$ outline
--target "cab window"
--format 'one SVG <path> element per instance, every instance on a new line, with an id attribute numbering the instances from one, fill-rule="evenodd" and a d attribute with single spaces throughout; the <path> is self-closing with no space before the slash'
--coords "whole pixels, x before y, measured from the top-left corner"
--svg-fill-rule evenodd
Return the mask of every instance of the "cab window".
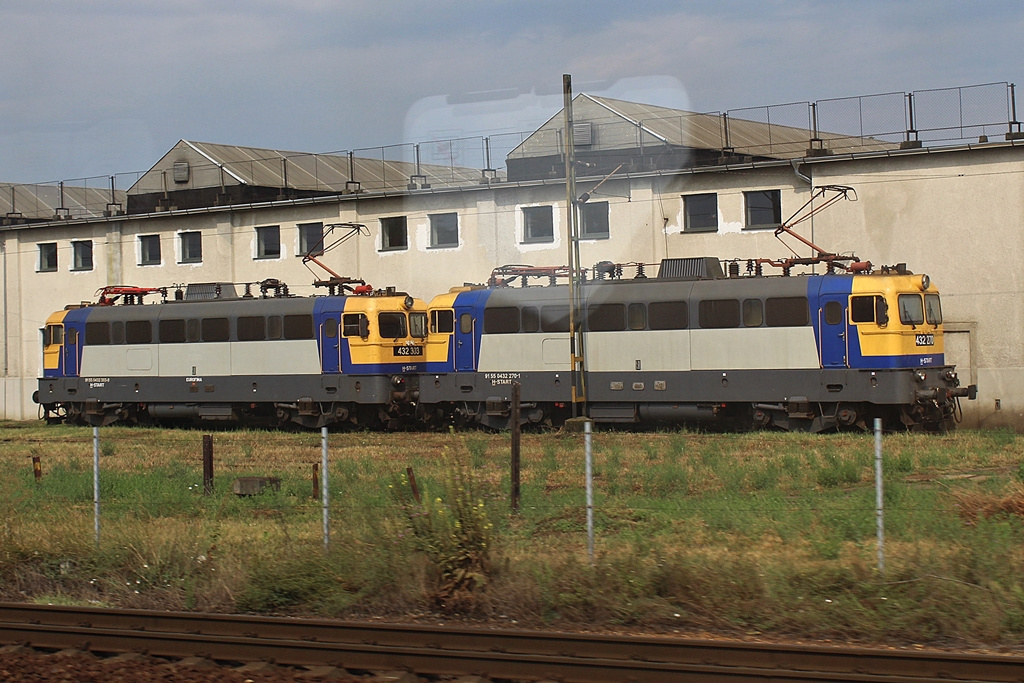
<path id="1" fill-rule="evenodd" d="M 49 325 L 45 327 L 44 338 L 44 345 L 48 346 L 51 345 L 59 345 L 63 343 L 63 325 Z"/>
<path id="2" fill-rule="evenodd" d="M 919 325 L 924 323 L 924 312 L 921 295 L 915 294 L 902 294 L 898 296 L 898 301 L 900 320 L 904 325 Z"/>
<path id="3" fill-rule="evenodd" d="M 409 314 L 410 336 L 421 339 L 427 337 L 427 314 L 422 312 L 413 312 Z"/>
<path id="4" fill-rule="evenodd" d="M 368 320 L 365 314 L 361 313 L 347 313 L 342 316 L 343 335 L 347 337 L 363 337 L 368 336 Z"/>
<path id="5" fill-rule="evenodd" d="M 942 317 L 939 294 L 926 294 L 924 298 L 925 304 L 925 315 L 928 323 L 936 326 L 942 324 Z"/>
<path id="6" fill-rule="evenodd" d="M 394 339 L 407 337 L 407 325 L 405 313 L 395 312 L 383 312 L 378 314 L 378 325 L 379 333 L 382 338 L 390 338 Z"/>
<path id="7" fill-rule="evenodd" d="M 449 334 L 454 332 L 454 311 L 449 309 L 431 311 L 431 316 L 430 331 L 433 333 L 445 333 Z"/>
<path id="8" fill-rule="evenodd" d="M 863 295 L 861 296 L 851 296 L 850 301 L 850 315 L 852 323 L 867 323 L 874 322 L 881 326 L 885 326 L 888 322 L 888 305 L 884 297 L 877 295 Z"/>

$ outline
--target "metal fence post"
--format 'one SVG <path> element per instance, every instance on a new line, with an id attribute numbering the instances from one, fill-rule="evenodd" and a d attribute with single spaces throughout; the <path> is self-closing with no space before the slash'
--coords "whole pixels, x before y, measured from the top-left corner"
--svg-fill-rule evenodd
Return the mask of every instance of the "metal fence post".
<path id="1" fill-rule="evenodd" d="M 94 518 L 94 539 L 96 547 L 99 548 L 100 538 L 100 499 L 99 476 L 100 471 L 99 466 L 100 449 L 99 438 L 99 427 L 93 427 L 93 470 Z"/>
<path id="2" fill-rule="evenodd" d="M 322 484 L 321 488 L 322 500 L 322 527 L 324 551 L 326 553 L 329 549 L 329 494 L 328 471 L 328 431 L 327 427 L 321 427 L 321 456 L 321 472 Z"/>
<path id="3" fill-rule="evenodd" d="M 594 525 L 593 474 L 592 451 L 591 445 L 592 437 L 591 422 L 588 419 L 584 424 L 585 446 L 585 467 L 586 489 L 586 515 L 587 521 L 588 555 L 591 566 L 595 565 L 594 554 Z"/>
<path id="4" fill-rule="evenodd" d="M 882 456 L 882 422 L 881 418 L 875 418 L 874 423 L 876 501 L 876 513 L 878 556 L 878 570 L 880 574 L 884 574 L 885 570 L 884 536 L 883 502 Z"/>

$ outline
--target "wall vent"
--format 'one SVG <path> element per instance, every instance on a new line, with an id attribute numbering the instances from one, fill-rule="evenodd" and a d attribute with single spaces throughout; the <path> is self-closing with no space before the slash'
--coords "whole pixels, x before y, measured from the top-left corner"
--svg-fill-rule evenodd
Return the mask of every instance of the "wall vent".
<path id="1" fill-rule="evenodd" d="M 176 183 L 185 183 L 189 182 L 190 168 L 188 161 L 180 161 L 178 162 L 174 162 L 173 167 L 173 181 Z"/>

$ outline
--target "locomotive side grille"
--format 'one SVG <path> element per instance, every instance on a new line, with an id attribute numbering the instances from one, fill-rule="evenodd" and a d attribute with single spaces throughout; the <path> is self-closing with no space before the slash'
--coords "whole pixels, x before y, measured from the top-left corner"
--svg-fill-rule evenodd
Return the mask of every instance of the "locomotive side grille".
<path id="1" fill-rule="evenodd" d="M 700 279 L 717 279 L 725 277 L 722 268 L 717 258 L 711 257 L 690 257 L 686 258 L 668 258 L 662 259 L 657 277 L 660 279 L 669 278 Z"/>

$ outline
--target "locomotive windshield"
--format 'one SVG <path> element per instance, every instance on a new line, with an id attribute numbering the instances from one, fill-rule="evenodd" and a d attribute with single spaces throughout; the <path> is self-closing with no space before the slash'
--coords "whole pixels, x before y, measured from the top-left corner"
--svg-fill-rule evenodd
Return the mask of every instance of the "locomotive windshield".
<path id="1" fill-rule="evenodd" d="M 396 312 L 381 312 L 378 316 L 378 321 L 379 333 L 382 338 L 402 338 L 407 336 L 407 321 L 404 313 Z"/>
<path id="2" fill-rule="evenodd" d="M 925 314 L 928 323 L 936 326 L 942 323 L 942 316 L 941 312 L 940 299 L 938 294 L 926 294 L 924 298 L 925 302 Z"/>
<path id="3" fill-rule="evenodd" d="M 905 325 L 919 325 L 924 324 L 924 310 L 921 296 L 917 294 L 900 294 L 898 300 L 900 319 L 901 323 Z"/>

